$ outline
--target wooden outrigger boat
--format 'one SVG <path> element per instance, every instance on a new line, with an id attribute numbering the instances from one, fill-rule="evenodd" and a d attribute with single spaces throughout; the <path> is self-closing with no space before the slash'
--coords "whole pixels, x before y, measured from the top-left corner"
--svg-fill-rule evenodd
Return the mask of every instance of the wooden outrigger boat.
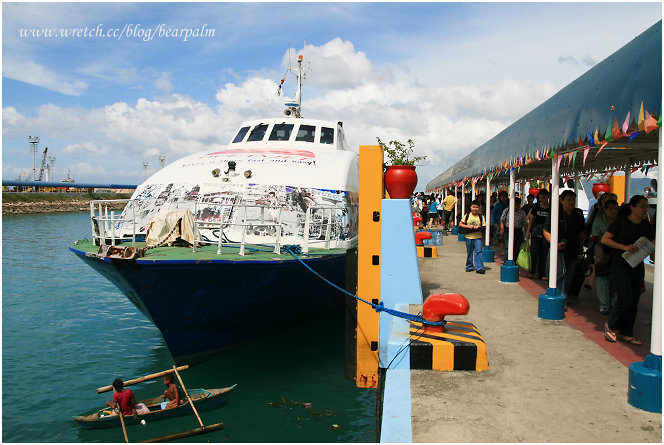
<path id="1" fill-rule="evenodd" d="M 144 420 L 148 423 L 160 420 L 191 414 L 191 408 L 187 400 L 176 408 L 170 409 L 162 409 L 161 407 L 164 400 L 161 396 L 151 398 L 139 401 L 147 406 L 150 412 L 138 416 L 138 420 L 131 416 L 125 416 L 124 420 L 126 425 L 136 425 L 140 423 L 140 420 Z M 205 411 L 225 406 L 228 402 L 230 394 L 236 385 L 230 387 L 218 389 L 193 389 L 189 391 L 189 395 L 198 411 Z M 79 426 L 84 429 L 101 429 L 121 426 L 120 416 L 107 407 L 88 415 L 73 417 Z"/>
<path id="2" fill-rule="evenodd" d="M 201 427 L 196 429 L 181 432 L 151 439 L 144 442 L 157 442 L 176 439 L 223 429 L 224 424 L 220 423 L 204 426 L 197 410 L 205 411 L 225 406 L 229 400 L 230 394 L 237 385 L 219 389 L 195 389 L 188 392 L 178 372 L 189 368 L 188 364 L 168 370 L 124 382 L 125 387 L 138 383 L 158 378 L 171 373 L 176 375 L 186 399 L 180 406 L 170 409 L 164 409 L 166 399 L 161 396 L 154 397 L 140 401 L 150 410 L 146 413 L 139 414 L 137 420 L 132 416 L 124 416 L 119 409 L 103 408 L 87 415 L 75 416 L 74 419 L 81 428 L 88 429 L 101 429 L 122 426 L 125 442 L 129 442 L 126 429 L 126 425 L 133 425 L 171 418 L 188 414 L 188 408 L 192 409 Z M 112 390 L 111 385 L 96 389 L 99 394 Z"/>

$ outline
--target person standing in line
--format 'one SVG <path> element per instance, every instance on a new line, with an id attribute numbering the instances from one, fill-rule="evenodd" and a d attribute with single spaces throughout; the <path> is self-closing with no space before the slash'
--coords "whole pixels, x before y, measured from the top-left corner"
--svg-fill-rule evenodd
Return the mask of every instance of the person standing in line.
<path id="1" fill-rule="evenodd" d="M 619 211 L 618 216 L 608 227 L 601 239 L 602 244 L 611 249 L 611 259 L 609 267 L 609 274 L 611 282 L 617 294 L 617 302 L 612 308 L 604 329 L 605 339 L 610 342 L 615 342 L 619 340 L 635 345 L 640 345 L 643 343 L 633 336 L 634 325 L 640 296 L 644 289 L 645 266 L 641 260 L 636 267 L 631 267 L 622 256 L 623 252 L 633 253 L 639 250 L 634 244 L 641 236 L 653 241 L 655 237 L 653 227 L 646 218 L 648 211 L 648 199 L 641 195 L 634 195 L 627 205 L 623 205 Z"/>
<path id="2" fill-rule="evenodd" d="M 422 225 L 426 228 L 427 226 L 429 214 L 429 207 L 428 202 L 429 200 L 427 196 L 423 196 L 422 201 L 421 199 L 420 215 L 422 218 Z"/>
<path id="3" fill-rule="evenodd" d="M 471 231 L 465 234 L 465 238 L 467 251 L 467 258 L 465 268 L 466 272 L 470 272 L 475 271 L 479 274 L 485 274 L 485 270 L 482 258 L 482 240 L 483 228 L 487 226 L 483 215 L 479 214 L 480 206 L 477 200 L 471 202 L 470 209 L 472 210 L 464 216 L 459 223 L 459 228 L 469 229 Z"/>
<path id="4" fill-rule="evenodd" d="M 491 238 L 495 240 L 496 236 L 499 240 L 500 250 L 500 255 L 504 257 L 505 247 L 503 238 L 497 235 L 500 230 L 500 219 L 504 210 L 507 206 L 509 200 L 507 191 L 503 191 L 505 190 L 499 192 L 497 201 L 493 207 L 491 214 Z"/>
<path id="5" fill-rule="evenodd" d="M 531 248 L 532 270 L 531 277 L 535 276 L 543 280 L 548 276 L 546 259 L 548 255 L 548 244 L 543 234 L 545 227 L 548 231 L 546 224 L 550 214 L 550 203 L 549 199 L 550 195 L 546 189 L 543 188 L 538 192 L 537 203 L 535 203 L 528 216 L 525 237 L 531 240 Z"/>
<path id="6" fill-rule="evenodd" d="M 437 208 L 437 202 L 434 196 L 432 194 L 429 201 L 429 215 L 428 213 L 429 222 L 428 227 L 431 228 L 432 226 L 437 224 L 438 215 Z"/>
<path id="7" fill-rule="evenodd" d="M 439 226 L 442 223 L 443 219 L 443 209 L 442 202 L 443 202 L 441 194 L 440 194 L 436 196 L 437 209 L 438 215 L 438 222 Z"/>
<path id="8" fill-rule="evenodd" d="M 528 194 L 526 198 L 526 204 L 522 206 L 523 212 L 524 210 L 525 215 L 528 215 L 530 211 L 534 204 L 535 196 L 532 194 Z"/>
<path id="9" fill-rule="evenodd" d="M 557 248 L 558 252 L 557 283 L 558 292 L 567 299 L 570 286 L 574 277 L 576 265 L 578 261 L 584 238 L 584 230 L 585 222 L 582 210 L 575 207 L 576 194 L 570 190 L 565 190 L 560 196 L 560 208 L 558 226 L 558 231 L 559 235 Z M 552 226 L 551 216 L 549 214 L 549 221 L 544 230 L 544 236 L 549 244 L 551 240 L 551 235 L 549 231 Z"/>
<path id="10" fill-rule="evenodd" d="M 599 310 L 601 314 L 605 315 L 609 314 L 612 296 L 611 287 L 609 277 L 610 249 L 606 248 L 599 242 L 609 226 L 615 219 L 618 213 L 618 204 L 614 199 L 604 200 L 604 210 L 603 214 L 596 217 L 592 227 L 592 234 L 594 249 L 595 277 L 596 292 L 599 302 Z"/>
<path id="11" fill-rule="evenodd" d="M 521 198 L 515 198 L 514 230 L 514 239 L 511 241 L 515 258 L 519 251 L 524 237 L 523 229 L 527 219 L 527 216 L 521 207 Z M 509 237 L 509 206 L 503 212 L 500 219 L 500 233 L 504 240 L 505 245 L 508 246 L 510 242 Z M 508 261 L 508 249 L 506 246 L 505 251 L 505 261 Z"/>
<path id="12" fill-rule="evenodd" d="M 452 217 L 456 203 L 456 197 L 452 194 L 448 194 L 443 201 L 443 213 L 444 217 L 443 230 L 449 230 L 453 227 L 455 222 Z M 450 226 L 450 220 L 454 221 Z"/>

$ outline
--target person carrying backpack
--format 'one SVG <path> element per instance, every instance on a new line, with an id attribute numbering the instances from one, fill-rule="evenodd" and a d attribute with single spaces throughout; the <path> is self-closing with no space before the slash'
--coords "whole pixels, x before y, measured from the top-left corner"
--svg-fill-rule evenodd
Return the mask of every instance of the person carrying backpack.
<path id="1" fill-rule="evenodd" d="M 460 233 L 464 233 L 465 237 L 467 252 L 467 258 L 465 268 L 466 272 L 470 272 L 475 271 L 479 274 L 485 274 L 485 270 L 482 259 L 482 238 L 483 228 L 487 226 L 484 216 L 479 213 L 480 205 L 478 201 L 474 199 L 470 206 L 471 211 L 465 215 L 459 223 Z"/>

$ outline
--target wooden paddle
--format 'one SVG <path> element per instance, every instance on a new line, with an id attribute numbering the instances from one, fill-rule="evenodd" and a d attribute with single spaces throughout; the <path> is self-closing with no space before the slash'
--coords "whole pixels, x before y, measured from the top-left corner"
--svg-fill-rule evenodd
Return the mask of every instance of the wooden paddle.
<path id="1" fill-rule="evenodd" d="M 115 406 L 118 410 L 120 418 L 123 431 L 124 437 L 126 443 L 129 443 L 128 437 L 125 424 L 124 417 L 118 401 Z"/>
<path id="2" fill-rule="evenodd" d="M 190 365 L 184 365 L 179 367 L 172 369 L 149 375 L 139 378 L 134 379 L 123 382 L 125 388 L 126 387 L 135 384 L 154 379 L 164 376 L 164 375 L 179 371 L 188 369 Z M 97 389 L 98 394 L 110 391 L 113 389 L 112 385 L 101 387 Z"/>
<path id="3" fill-rule="evenodd" d="M 178 380 L 186 396 L 186 397 L 190 404 L 200 424 L 202 429 L 205 430 L 206 427 L 204 425 L 194 405 L 193 401 L 189 395 L 181 378 L 178 372 L 178 369 L 174 366 L 173 365 L 173 369 Z"/>

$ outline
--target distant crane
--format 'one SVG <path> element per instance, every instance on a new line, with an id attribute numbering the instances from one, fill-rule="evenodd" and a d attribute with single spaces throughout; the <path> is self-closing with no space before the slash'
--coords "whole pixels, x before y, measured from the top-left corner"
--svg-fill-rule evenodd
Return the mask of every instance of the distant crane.
<path id="1" fill-rule="evenodd" d="M 41 165 L 38 178 L 38 181 L 42 181 L 43 179 L 43 175 L 46 163 L 47 153 L 48 147 L 45 147 L 42 158 Z"/>

